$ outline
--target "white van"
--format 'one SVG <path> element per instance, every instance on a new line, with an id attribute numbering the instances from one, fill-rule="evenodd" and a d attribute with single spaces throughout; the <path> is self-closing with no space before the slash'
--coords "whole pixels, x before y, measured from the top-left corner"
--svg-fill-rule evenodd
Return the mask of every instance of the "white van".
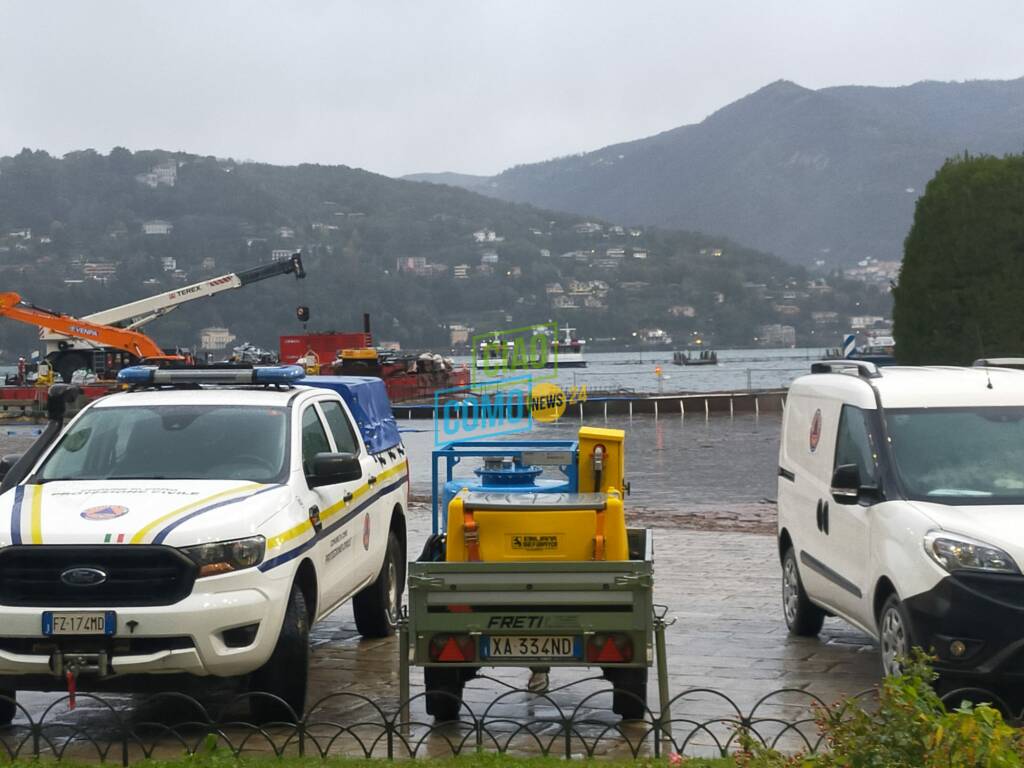
<path id="1" fill-rule="evenodd" d="M 784 617 L 792 634 L 817 636 L 827 615 L 839 616 L 878 639 L 884 675 L 899 672 L 899 659 L 917 645 L 935 654 L 941 677 L 995 691 L 1018 688 L 1024 676 L 1024 521 L 1024 371 L 998 367 L 877 367 L 871 363 L 845 360 L 818 364 L 790 386 L 784 417 L 778 475 L 778 543 L 782 564 Z"/>

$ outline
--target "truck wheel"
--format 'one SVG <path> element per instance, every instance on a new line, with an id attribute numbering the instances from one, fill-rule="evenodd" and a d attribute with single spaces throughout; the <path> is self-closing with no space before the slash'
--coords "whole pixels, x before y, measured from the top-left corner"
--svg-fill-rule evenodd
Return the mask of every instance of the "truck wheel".
<path id="1" fill-rule="evenodd" d="M 433 667 L 424 667 L 424 682 L 426 691 L 425 706 L 427 714 L 433 716 L 437 722 L 448 722 L 457 720 L 461 709 L 463 691 L 465 680 L 461 669 L 456 668 L 448 669 Z"/>
<path id="2" fill-rule="evenodd" d="M 648 668 L 603 668 L 604 677 L 613 685 L 613 697 L 612 706 L 613 712 L 619 715 L 625 720 L 643 720 L 646 715 Z"/>
<path id="3" fill-rule="evenodd" d="M 310 654 L 309 635 L 310 627 L 305 597 L 299 586 L 293 584 L 277 644 L 269 660 L 251 676 L 250 690 L 254 693 L 259 692 L 271 694 L 280 698 L 294 710 L 294 715 L 279 702 L 268 697 L 253 695 L 250 700 L 251 712 L 257 723 L 276 721 L 291 722 L 295 716 L 301 718 L 304 712 L 307 689 Z"/>
<path id="4" fill-rule="evenodd" d="M 914 644 L 912 636 L 910 619 L 902 603 L 896 595 L 892 593 L 885 602 L 878 616 L 878 630 L 882 672 L 885 677 L 902 675 L 902 660 L 908 657 Z"/>
<path id="5" fill-rule="evenodd" d="M 825 617 L 825 612 L 810 601 L 802 585 L 793 548 L 789 547 L 784 554 L 782 562 L 782 598 L 785 621 L 791 634 L 804 637 L 815 637 L 820 633 Z"/>
<path id="6" fill-rule="evenodd" d="M 353 608 L 357 629 L 362 636 L 368 638 L 379 638 L 393 635 L 398 622 L 404 588 L 405 558 L 401 544 L 395 533 L 389 532 L 384 561 L 376 580 L 357 594 L 353 600 Z"/>
<path id="7" fill-rule="evenodd" d="M 15 718 L 18 710 L 15 702 L 16 698 L 16 690 L 12 688 L 0 688 L 0 706 L 0 726 L 9 725 Z"/>

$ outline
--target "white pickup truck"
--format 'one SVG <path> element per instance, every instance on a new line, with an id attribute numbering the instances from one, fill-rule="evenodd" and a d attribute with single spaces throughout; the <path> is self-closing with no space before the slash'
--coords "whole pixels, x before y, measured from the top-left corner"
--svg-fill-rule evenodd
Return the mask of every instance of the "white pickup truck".
<path id="1" fill-rule="evenodd" d="M 406 570 L 407 461 L 381 380 L 356 377 L 305 377 L 297 365 L 250 369 L 166 371 L 140 367 L 123 370 L 119 379 L 131 389 L 93 401 L 64 427 L 60 391 L 50 396 L 51 424 L 27 454 L 0 462 L 0 616 L 0 723 L 14 718 L 16 690 L 134 690 L 174 688 L 174 675 L 248 677 L 251 689 L 279 696 L 292 711 L 269 697 L 252 696 L 253 714 L 259 719 L 289 719 L 302 714 L 306 696 L 310 625 L 352 597 L 358 630 L 366 637 L 391 635 L 397 623 Z"/>

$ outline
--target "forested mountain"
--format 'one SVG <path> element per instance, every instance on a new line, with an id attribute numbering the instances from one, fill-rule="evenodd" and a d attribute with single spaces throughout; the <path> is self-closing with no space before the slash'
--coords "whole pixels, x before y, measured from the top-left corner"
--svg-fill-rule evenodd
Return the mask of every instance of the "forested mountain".
<path id="1" fill-rule="evenodd" d="M 813 330 L 807 310 L 822 306 L 841 312 L 865 312 L 873 302 L 884 309 L 888 297 L 871 298 L 859 287 L 844 289 L 840 299 L 808 290 L 805 270 L 717 237 L 584 221 L 578 217 L 500 201 L 460 189 L 402 181 L 351 168 L 310 165 L 280 167 L 160 151 L 131 152 L 117 148 L 106 156 L 87 149 L 58 158 L 36 150 L 0 159 L 0 291 L 15 291 L 34 304 L 74 314 L 88 313 L 303 250 L 309 279 L 276 278 L 189 305 L 146 328 L 163 345 L 195 345 L 204 326 L 225 326 L 241 340 L 276 348 L 278 334 L 301 330 L 293 312 L 299 303 L 312 307 L 310 330 L 359 329 L 363 311 L 372 313 L 376 338 L 415 348 L 446 348 L 453 323 L 483 331 L 553 320 L 578 326 L 585 337 L 627 337 L 645 327 L 659 327 L 677 335 L 699 333 L 715 344 L 751 344 L 761 324 L 780 321 L 775 305 L 785 294 L 789 321 L 808 334 Z M 0 318 L 0 361 L 37 346 L 32 328 Z"/>
<path id="2" fill-rule="evenodd" d="M 797 262 L 845 264 L 867 258 L 898 260 L 913 217 L 914 204 L 927 182 L 947 158 L 963 152 L 1001 154 L 1024 150 L 1024 78 L 1012 81 L 926 82 L 895 88 L 846 86 L 812 90 L 780 80 L 715 112 L 699 124 L 684 126 L 647 138 L 555 160 L 511 168 L 493 178 L 421 175 L 412 178 L 439 183 L 456 183 L 496 197 L 585 214 L 648 224 L 717 233 Z"/>

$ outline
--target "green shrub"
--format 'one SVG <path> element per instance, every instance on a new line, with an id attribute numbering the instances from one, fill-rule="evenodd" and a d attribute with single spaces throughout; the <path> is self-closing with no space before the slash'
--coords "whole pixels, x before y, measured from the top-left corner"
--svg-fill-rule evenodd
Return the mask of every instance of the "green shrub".
<path id="1" fill-rule="evenodd" d="M 918 653 L 905 664 L 904 675 L 885 679 L 881 686 L 877 708 L 867 709 L 851 699 L 818 713 L 817 724 L 824 741 L 822 754 L 786 756 L 762 746 L 746 732 L 739 733 L 740 751 L 734 756 L 737 765 L 746 768 L 924 768 L 1024 768 L 1024 732 L 1005 723 L 999 711 L 987 705 L 962 704 L 958 709 L 948 712 L 932 686 L 936 676 L 923 653 Z"/>

